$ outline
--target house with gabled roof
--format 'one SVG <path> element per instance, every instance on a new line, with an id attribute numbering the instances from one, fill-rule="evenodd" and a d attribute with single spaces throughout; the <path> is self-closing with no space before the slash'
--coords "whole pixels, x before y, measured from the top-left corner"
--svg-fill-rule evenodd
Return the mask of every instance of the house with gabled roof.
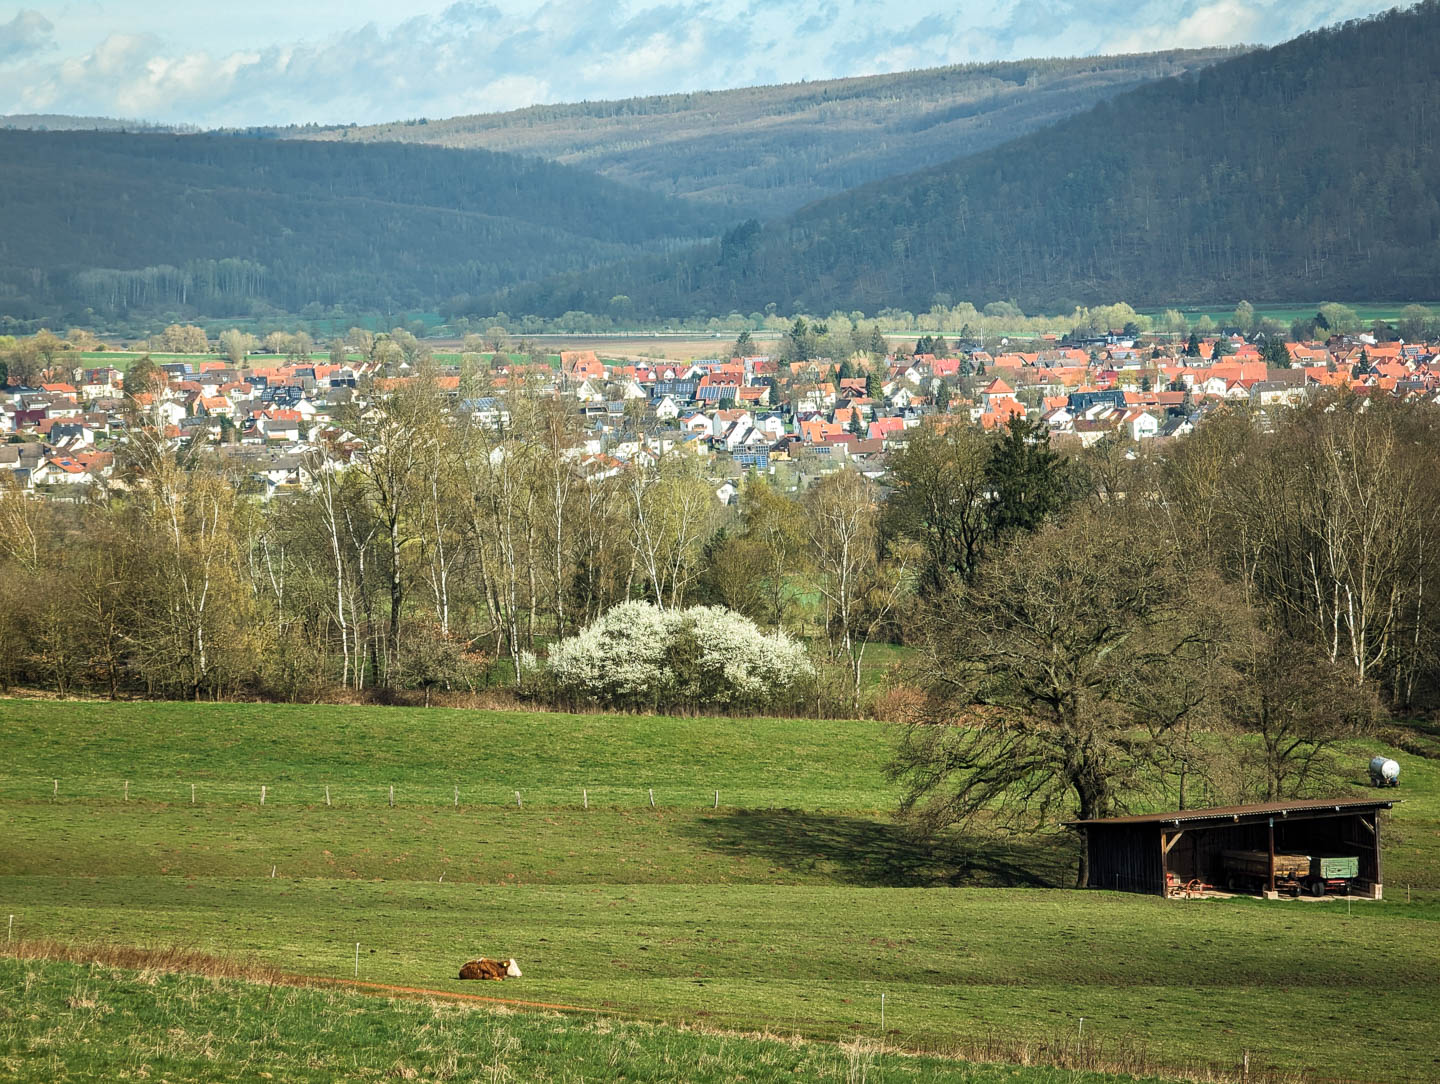
<path id="1" fill-rule="evenodd" d="M 190 410 L 195 417 L 227 417 L 233 419 L 235 415 L 235 408 L 228 398 L 220 395 L 207 395 L 202 394 L 194 396 Z"/>
<path id="2" fill-rule="evenodd" d="M 981 408 L 981 414 L 995 413 L 1002 404 L 1017 403 L 1014 389 L 1002 379 L 995 378 L 980 392 Z"/>
<path id="3" fill-rule="evenodd" d="M 904 432 L 906 425 L 903 418 L 893 417 L 877 418 L 869 423 L 866 433 L 867 439 L 883 441 Z"/>
<path id="4" fill-rule="evenodd" d="M 576 383 L 587 380 L 604 380 L 607 374 L 604 366 L 593 350 L 562 351 L 560 355 L 561 371 L 567 382 Z"/>
<path id="5" fill-rule="evenodd" d="M 1016 399 L 999 397 L 993 401 L 993 409 L 982 411 L 978 420 L 983 429 L 996 430 L 1007 428 L 1012 419 L 1025 417 L 1027 408 Z"/>

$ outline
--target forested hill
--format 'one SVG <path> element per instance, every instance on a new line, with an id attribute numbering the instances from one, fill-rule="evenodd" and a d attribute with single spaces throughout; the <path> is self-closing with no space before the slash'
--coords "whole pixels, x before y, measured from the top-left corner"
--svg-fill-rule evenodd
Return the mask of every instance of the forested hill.
<path id="1" fill-rule="evenodd" d="M 603 290 L 628 293 L 640 311 L 676 314 L 762 310 L 770 301 L 785 311 L 878 310 L 890 305 L 923 312 L 938 298 L 983 302 L 1004 298 L 1047 308 L 1123 298 L 1137 304 L 1220 299 L 1310 300 L 1321 297 L 1440 297 L 1440 129 L 1440 76 L 1430 48 L 1440 37 L 1440 4 L 1432 3 L 1319 32 L 1185 76 L 1136 89 L 1057 125 L 979 155 L 828 198 L 770 227 L 742 229 L 694 253 L 605 276 Z M 585 308 L 600 286 L 570 278 L 504 301 L 508 312 Z"/>
<path id="2" fill-rule="evenodd" d="M 281 134 L 353 142 L 379 140 L 520 152 L 582 167 L 646 189 L 728 207 L 740 217 L 772 218 L 846 189 L 985 149 L 1050 123 L 1145 82 L 1207 66 L 1239 51 L 1207 49 L 1133 55 L 964 65 L 827 81 L 573 104 L 536 106 L 511 112 L 335 129 L 291 129 Z"/>
<path id="3" fill-rule="evenodd" d="M 59 114 L 0 114 L 0 128 L 41 131 L 88 131 L 93 130 L 143 132 L 200 132 L 199 128 L 192 125 L 177 125 L 118 118 Z"/>
<path id="4" fill-rule="evenodd" d="M 116 315 L 193 311 L 216 316 L 244 314 L 261 303 L 292 313 L 311 303 L 357 309 L 430 308 L 457 295 L 488 293 L 530 278 L 585 268 L 717 234 L 722 224 L 716 212 L 621 185 L 574 168 L 487 151 L 102 132 L 0 132 L 0 315 Z"/>

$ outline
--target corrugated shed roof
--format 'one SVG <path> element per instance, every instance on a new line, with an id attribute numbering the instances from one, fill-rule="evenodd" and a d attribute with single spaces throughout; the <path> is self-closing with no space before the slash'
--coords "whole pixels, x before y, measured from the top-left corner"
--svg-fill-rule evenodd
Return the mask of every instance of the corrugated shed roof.
<path id="1" fill-rule="evenodd" d="M 1382 808 L 1389 809 L 1401 799 L 1347 798 L 1329 799 L 1299 799 L 1268 803 L 1184 810 L 1162 813 L 1135 815 L 1065 822 L 1068 826 L 1079 827 L 1117 825 L 1173 824 L 1209 820 L 1238 820 L 1299 812 L 1331 810 L 1336 812 L 1373 810 Z"/>

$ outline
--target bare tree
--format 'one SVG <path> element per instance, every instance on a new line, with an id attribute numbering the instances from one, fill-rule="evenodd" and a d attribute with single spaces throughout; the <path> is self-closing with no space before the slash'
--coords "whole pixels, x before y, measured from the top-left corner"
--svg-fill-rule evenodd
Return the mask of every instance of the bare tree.
<path id="1" fill-rule="evenodd" d="M 846 469 L 824 477 L 809 491 L 807 504 L 811 533 L 811 560 L 816 584 L 825 603 L 827 636 L 832 661 L 843 661 L 849 671 L 852 710 L 859 710 L 864 655 L 874 633 L 899 602 L 906 585 L 907 567 L 913 563 L 913 554 L 903 549 L 895 562 L 881 562 L 878 509 L 873 485 L 856 471 Z"/>
<path id="2" fill-rule="evenodd" d="M 399 657 L 404 603 L 409 578 L 404 563 L 404 551 L 418 536 L 418 527 L 412 517 L 429 482 L 426 473 L 435 428 L 443 423 L 443 402 L 432 379 L 425 375 L 399 383 L 349 413 L 344 422 L 362 444 L 352 463 L 367 484 L 368 494 L 387 543 L 386 575 L 390 600 L 381 681 L 388 687 L 391 683 L 390 671 Z"/>
<path id="3" fill-rule="evenodd" d="M 521 435 L 469 421 L 462 446 L 467 493 L 467 539 L 477 556 L 477 567 L 489 605 L 498 620 L 512 660 L 515 685 L 523 681 L 524 652 L 533 639 L 526 640 L 535 607 L 533 547 L 538 493 L 534 480 L 535 445 Z M 512 414 L 527 407 L 528 401 L 517 397 L 508 406 Z M 530 616 L 522 626 L 522 615 Z"/>
<path id="4" fill-rule="evenodd" d="M 1331 660 L 1312 644 L 1256 628 L 1235 640 L 1230 653 L 1236 679 L 1225 683 L 1223 699 L 1226 719 L 1253 740 L 1241 746 L 1244 765 L 1251 769 L 1249 788 L 1257 797 L 1270 801 L 1291 797 L 1318 796 L 1338 785 L 1343 777 L 1334 754 L 1340 744 L 1368 733 L 1381 715 L 1379 701 L 1368 686 L 1356 684 L 1348 667 Z"/>
<path id="5" fill-rule="evenodd" d="M 886 530 L 904 535 L 922 544 L 925 555 L 920 575 L 922 593 L 933 594 L 944 590 L 956 576 L 964 580 L 974 574 L 991 531 L 989 466 L 992 443 L 978 427 L 963 425 L 940 426 L 932 422 L 910 431 L 905 448 L 890 455 L 887 463 L 892 494 L 886 503 Z"/>
<path id="6" fill-rule="evenodd" d="M 221 333 L 219 337 L 219 346 L 234 366 L 238 367 L 243 365 L 248 354 L 259 348 L 259 340 L 253 335 L 234 329 L 230 329 Z"/>
<path id="7" fill-rule="evenodd" d="M 721 508 L 710 484 L 692 460 L 667 455 L 654 466 L 633 465 L 626 474 L 637 560 L 656 605 L 662 609 L 676 609 L 683 605 L 685 595 L 696 574 L 703 543 L 711 536 Z"/>
<path id="8" fill-rule="evenodd" d="M 1124 509 L 1081 509 L 1067 523 L 1010 543 L 986 565 L 972 584 L 954 587 L 928 620 L 922 672 L 928 680 L 928 708 L 906 728 L 890 772 L 905 785 L 902 810 L 930 830 L 984 816 L 1003 826 L 1032 826 L 1065 811 L 1084 818 L 1103 817 L 1122 809 L 1135 784 L 1167 758 L 1165 749 L 1183 721 L 1212 702 L 1212 648 L 1226 638 L 1226 608 L 1213 605 L 1219 584 L 1178 572 L 1172 547 L 1149 528 L 1130 522 Z M 1082 856 L 1079 884 L 1089 879 Z"/>

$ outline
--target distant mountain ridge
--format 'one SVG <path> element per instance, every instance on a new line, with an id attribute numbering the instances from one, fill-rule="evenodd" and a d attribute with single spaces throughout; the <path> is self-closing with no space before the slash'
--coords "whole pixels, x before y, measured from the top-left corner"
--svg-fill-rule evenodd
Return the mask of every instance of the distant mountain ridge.
<path id="1" fill-rule="evenodd" d="M 770 303 L 783 312 L 877 311 L 888 306 L 924 312 L 936 302 L 1010 300 L 1046 309 L 1121 299 L 1148 304 L 1224 299 L 1301 300 L 1319 297 L 1440 297 L 1440 76 L 1428 50 L 1440 37 L 1440 2 L 1326 29 L 1189 74 L 1140 87 L 1059 123 L 988 151 L 830 197 L 767 227 L 748 226 L 692 252 L 586 276 L 565 276 L 496 299 L 506 310 L 549 314 L 586 307 L 604 291 L 627 293 L 639 313 L 671 315 L 761 311 Z"/>
<path id="2" fill-rule="evenodd" d="M 163 133 L 198 133 L 202 130 L 194 125 L 173 124 L 106 117 L 68 115 L 64 114 L 10 114 L 0 116 L 0 129 L 39 131 L 117 131 Z"/>
<path id="3" fill-rule="evenodd" d="M 266 307 L 295 313 L 310 305 L 361 310 L 425 309 L 467 293 L 491 293 L 520 281 L 675 247 L 717 233 L 723 223 L 714 211 L 637 190 L 572 168 L 515 155 L 430 148 L 88 131 L 50 132 L 0 130 L 0 314 L 26 319 L 55 314 L 80 322 L 143 313 L 235 315 Z"/>
<path id="4" fill-rule="evenodd" d="M 390 141 L 524 153 L 580 167 L 634 186 L 725 208 L 735 217 L 773 218 L 813 201 L 865 183 L 977 152 L 1048 124 L 1145 82 L 1203 68 L 1244 51 L 1239 49 L 1201 49 L 1107 57 L 1067 58 L 963 65 L 843 79 L 608 101 L 536 106 L 511 112 L 358 127 L 279 129 L 277 136 L 357 142 Z"/>

